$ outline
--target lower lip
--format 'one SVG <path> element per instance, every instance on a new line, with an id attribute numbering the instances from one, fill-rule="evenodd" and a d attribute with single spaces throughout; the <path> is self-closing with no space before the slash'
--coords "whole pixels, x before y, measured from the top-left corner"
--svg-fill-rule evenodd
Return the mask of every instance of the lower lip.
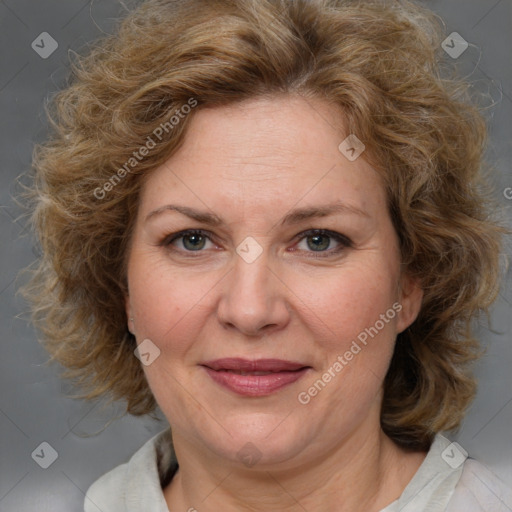
<path id="1" fill-rule="evenodd" d="M 265 375 L 242 375 L 222 370 L 218 371 L 205 367 L 205 369 L 211 378 L 220 385 L 240 395 L 256 397 L 261 396 L 266 396 L 283 388 L 297 381 L 307 372 L 308 368 L 304 368 L 296 371 L 289 371 L 277 372 Z"/>

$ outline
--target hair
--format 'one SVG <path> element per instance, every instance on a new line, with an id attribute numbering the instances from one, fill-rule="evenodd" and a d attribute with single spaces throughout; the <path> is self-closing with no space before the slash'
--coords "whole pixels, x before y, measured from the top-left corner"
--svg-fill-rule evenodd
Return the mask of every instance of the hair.
<path id="1" fill-rule="evenodd" d="M 420 312 L 414 323 L 397 337 L 394 354 L 385 381 L 380 426 L 401 447 L 426 450 L 437 432 L 457 428 L 476 391 L 471 366 L 481 351 L 471 329 L 475 316 L 487 311 L 499 292 L 499 257 L 504 229 L 491 215 L 489 190 L 483 178 L 482 165 L 486 139 L 486 122 L 467 82 L 461 79 L 442 52 L 443 25 L 435 14 L 409 1 L 287 0 L 149 0 L 127 13 L 114 33 L 97 42 L 86 54 L 73 58 L 70 83 L 52 99 L 49 113 L 52 130 L 46 142 L 34 148 L 34 180 L 30 188 L 31 221 L 43 253 L 33 267 L 25 291 L 43 342 L 53 359 L 65 367 L 64 377 L 71 378 L 83 391 L 82 398 L 125 399 L 127 412 L 136 415 L 153 413 L 157 406 L 135 352 L 136 340 L 126 327 L 125 298 L 127 291 L 126 263 L 143 178 L 173 155 L 183 142 L 190 121 L 199 109 L 232 104 L 256 97 L 293 94 L 320 99 L 342 109 L 345 127 L 366 144 L 364 158 L 381 174 L 386 189 L 389 212 L 399 239 L 402 269 L 420 281 L 424 293 Z M 133 157 L 151 138 L 157 144 L 141 159 Z M 195 109 L 175 123 L 168 120 L 195 102 Z"/>

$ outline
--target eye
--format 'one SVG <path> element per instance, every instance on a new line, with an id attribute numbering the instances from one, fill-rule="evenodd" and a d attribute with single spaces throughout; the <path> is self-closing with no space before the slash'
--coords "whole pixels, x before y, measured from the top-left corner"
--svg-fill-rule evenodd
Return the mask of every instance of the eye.
<path id="1" fill-rule="evenodd" d="M 299 234 L 294 238 L 300 241 L 290 250 L 291 252 L 300 251 L 308 253 L 316 253 L 319 255 L 313 257 L 327 257 L 340 253 L 345 249 L 352 246 L 351 240 L 347 237 L 339 233 L 322 229 L 312 229 Z M 166 247 L 172 248 L 173 251 L 187 253 L 196 253 L 198 255 L 205 250 L 217 248 L 217 246 L 212 240 L 211 235 L 205 231 L 198 229 L 190 229 L 170 235 L 161 243 Z"/>
<path id="2" fill-rule="evenodd" d="M 172 245 L 178 248 L 183 249 L 188 252 L 199 252 L 206 248 L 207 249 L 212 247 L 208 247 L 208 243 L 213 244 L 209 236 L 203 230 L 187 230 L 175 234 L 168 238 L 164 243 L 167 246 Z"/>
<path id="3" fill-rule="evenodd" d="M 296 246 L 298 250 L 309 252 L 326 253 L 326 256 L 339 253 L 340 252 L 348 247 L 351 247 L 352 243 L 350 239 L 339 233 L 321 229 L 311 229 L 296 236 L 301 241 Z"/>

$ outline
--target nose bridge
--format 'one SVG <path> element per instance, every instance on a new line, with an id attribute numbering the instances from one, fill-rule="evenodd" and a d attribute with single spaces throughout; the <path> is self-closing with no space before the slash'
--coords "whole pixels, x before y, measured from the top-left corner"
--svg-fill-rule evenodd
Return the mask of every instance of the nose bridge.
<path id="1" fill-rule="evenodd" d="M 266 299 L 270 295 L 269 284 L 269 278 L 270 270 L 268 266 L 268 259 L 267 255 L 263 253 L 253 261 L 248 261 L 239 256 L 235 259 L 233 274 L 232 293 L 239 295 L 251 295 L 256 299 Z"/>
<path id="2" fill-rule="evenodd" d="M 264 328 L 267 332 L 271 325 L 275 328 L 281 327 L 287 322 L 288 310 L 286 306 L 286 299 L 269 265 L 267 251 L 261 250 L 259 255 L 253 259 L 254 255 L 254 248 L 240 244 L 234 261 L 234 265 L 226 284 L 218 309 L 219 319 L 225 326 L 238 329 L 246 334 L 257 334 Z M 244 257 L 252 252 L 252 258 Z"/>

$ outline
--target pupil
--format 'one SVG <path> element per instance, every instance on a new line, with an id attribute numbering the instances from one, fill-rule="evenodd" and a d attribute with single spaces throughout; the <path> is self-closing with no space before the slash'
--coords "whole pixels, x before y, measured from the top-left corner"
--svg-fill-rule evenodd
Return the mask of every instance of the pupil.
<path id="1" fill-rule="evenodd" d="M 186 248 L 190 250 L 197 250 L 203 248 L 205 240 L 203 236 L 199 234 L 190 234 L 192 235 L 188 235 L 183 238 L 183 243 L 185 247 Z"/>
<path id="2" fill-rule="evenodd" d="M 314 250 L 323 250 L 328 248 L 329 246 L 329 237 L 325 235 L 315 235 L 308 237 L 308 247 Z M 309 242 L 312 241 L 312 244 Z"/>

